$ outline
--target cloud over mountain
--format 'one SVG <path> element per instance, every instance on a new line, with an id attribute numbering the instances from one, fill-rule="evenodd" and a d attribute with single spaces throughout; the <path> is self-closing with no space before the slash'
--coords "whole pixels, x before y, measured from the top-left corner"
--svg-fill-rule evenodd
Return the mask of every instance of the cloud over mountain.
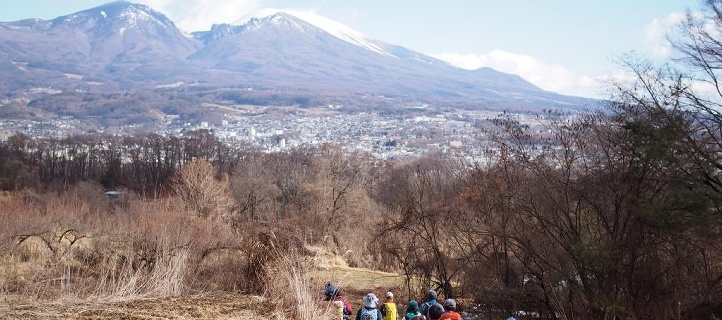
<path id="1" fill-rule="evenodd" d="M 495 50 L 484 54 L 473 54 L 443 53 L 431 55 L 437 58 L 448 62 L 453 65 L 464 69 L 473 70 L 483 67 L 489 67 L 504 72 L 518 75 L 543 89 L 565 94 L 582 93 L 586 96 L 598 96 L 603 93 L 599 91 L 601 80 L 584 75 L 580 75 L 563 67 L 546 64 L 532 57 L 508 52 L 501 50 Z"/>
<path id="2" fill-rule="evenodd" d="M 165 13 L 174 20 L 180 29 L 189 32 L 208 30 L 212 24 L 220 24 L 235 20 L 249 13 L 261 9 L 263 4 L 264 0 L 250 0 L 238 1 L 216 0 L 139 0 L 136 2 L 145 4 L 157 9 Z"/>

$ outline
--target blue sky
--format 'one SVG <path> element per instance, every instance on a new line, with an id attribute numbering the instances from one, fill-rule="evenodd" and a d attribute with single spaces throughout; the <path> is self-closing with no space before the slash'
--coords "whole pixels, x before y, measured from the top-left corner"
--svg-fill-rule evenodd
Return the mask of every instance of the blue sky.
<path id="1" fill-rule="evenodd" d="M 263 7 L 309 11 L 345 24 L 373 38 L 445 59 L 459 66 L 471 69 L 486 66 L 505 72 L 517 74 L 545 89 L 567 94 L 597 97 L 605 97 L 602 82 L 620 73 L 622 69 L 613 61 L 623 54 L 634 51 L 653 58 L 666 58 L 670 52 L 664 37 L 666 31 L 688 9 L 695 10 L 700 7 L 697 0 L 446 0 L 158 0 L 132 0 L 131 2 L 144 3 L 165 14 L 185 31 L 209 30 L 212 23 L 231 22 Z M 12 21 L 30 18 L 50 19 L 104 4 L 110 0 L 0 0 L 0 21 Z"/>

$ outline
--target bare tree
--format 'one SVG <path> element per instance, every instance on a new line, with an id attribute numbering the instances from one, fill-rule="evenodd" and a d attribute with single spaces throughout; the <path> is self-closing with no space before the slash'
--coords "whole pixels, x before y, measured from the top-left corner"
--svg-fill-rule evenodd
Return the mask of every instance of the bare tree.
<path id="1" fill-rule="evenodd" d="M 354 216 L 367 214 L 368 195 L 366 193 L 366 184 L 369 180 L 369 174 L 368 165 L 370 161 L 368 155 L 360 153 L 346 154 L 338 147 L 327 145 L 318 149 L 314 155 L 312 168 L 313 176 L 303 186 L 303 195 L 309 199 L 311 212 L 318 226 L 322 226 L 321 235 L 333 237 L 336 246 L 340 245 L 339 235 L 348 229 Z"/>
<path id="2" fill-rule="evenodd" d="M 420 278 L 422 287 L 439 289 L 446 296 L 455 297 L 455 284 L 466 264 L 464 253 L 466 247 L 457 242 L 461 238 L 455 226 L 468 220 L 460 220 L 462 209 L 459 202 L 459 197 L 463 190 L 463 178 L 464 172 L 453 159 L 437 157 L 422 159 L 412 163 L 396 167 L 389 172 L 387 178 L 379 188 L 377 198 L 386 208 L 380 238 L 385 240 L 382 244 L 388 260 L 400 262 L 400 267 L 409 280 Z"/>
<path id="3" fill-rule="evenodd" d="M 213 215 L 226 215 L 232 204 L 228 188 L 229 183 L 227 176 L 222 176 L 220 180 L 216 178 L 217 170 L 209 162 L 202 160 L 196 160 L 186 165 L 180 172 L 176 178 L 174 186 L 175 191 L 183 200 L 188 208 L 196 213 L 199 217 L 207 217 Z"/>
<path id="4" fill-rule="evenodd" d="M 238 212 L 238 218 L 243 221 L 266 221 L 276 218 L 278 204 L 277 200 L 280 195 L 280 191 L 271 178 L 272 168 L 268 167 L 268 159 L 275 156 L 259 153 L 257 154 L 246 154 L 237 165 L 231 180 L 231 191 L 236 202 L 236 208 Z"/>

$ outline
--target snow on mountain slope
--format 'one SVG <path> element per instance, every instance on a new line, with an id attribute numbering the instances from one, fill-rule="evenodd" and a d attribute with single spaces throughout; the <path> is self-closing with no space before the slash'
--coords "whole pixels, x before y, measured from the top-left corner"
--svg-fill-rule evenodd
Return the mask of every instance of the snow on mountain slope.
<path id="1" fill-rule="evenodd" d="M 501 73 L 488 68 L 475 71 L 463 70 L 445 62 L 412 50 L 373 39 L 338 22 L 306 12 L 270 9 L 259 11 L 231 24 L 214 25 L 209 31 L 194 32 L 192 39 L 175 27 L 174 23 L 161 13 L 126 1 L 117 1 L 109 4 L 64 16 L 49 21 L 29 20 L 7 23 L 0 22 L 0 39 L 10 39 L 0 43 L 0 68 L 5 68 L 7 76 L 0 77 L 0 87 L 9 92 L 22 92 L 27 84 L 72 90 L 147 90 L 153 88 L 163 91 L 182 90 L 190 83 L 201 83 L 203 93 L 222 98 L 226 89 L 259 88 L 258 93 L 248 94 L 244 91 L 228 101 L 264 103 L 274 91 L 282 95 L 274 101 L 305 101 L 312 104 L 321 101 L 343 101 L 360 106 L 381 101 L 389 106 L 420 102 L 451 106 L 490 108 L 574 107 L 580 105 L 581 100 L 544 91 L 517 76 Z"/>
<path id="2" fill-rule="evenodd" d="M 96 8 L 89 9 L 68 15 L 59 17 L 51 21 L 54 26 L 70 26 L 86 32 L 90 32 L 97 33 L 103 28 L 109 25 L 126 30 L 139 28 L 148 31 L 148 28 L 162 28 L 170 30 L 176 29 L 173 22 L 160 12 L 156 11 L 145 5 L 132 3 L 125 1 L 115 1 Z M 108 30 L 102 30 L 104 32 Z"/>
<path id="3" fill-rule="evenodd" d="M 297 11 L 293 10 L 282 10 L 270 8 L 265 8 L 237 20 L 231 25 L 245 25 L 253 19 L 262 19 L 276 14 L 282 12 L 296 17 L 314 26 L 319 28 L 332 35 L 347 42 L 377 53 L 389 56 L 396 57 L 395 55 L 385 50 L 379 43 L 360 32 L 333 20 L 320 16 L 310 12 Z"/>

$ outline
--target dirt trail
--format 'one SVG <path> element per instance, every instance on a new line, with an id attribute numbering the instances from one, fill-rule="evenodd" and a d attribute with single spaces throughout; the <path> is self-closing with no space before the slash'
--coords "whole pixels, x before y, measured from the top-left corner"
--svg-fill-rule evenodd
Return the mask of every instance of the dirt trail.
<path id="1" fill-rule="evenodd" d="M 78 302 L 66 301 L 47 303 L 11 303 L 0 301 L 0 319 L 139 319 L 259 319 L 265 317 L 256 311 L 261 309 L 263 298 L 235 293 L 219 292 L 185 297 L 173 297 L 158 299 L 146 299 L 118 302 Z"/>

